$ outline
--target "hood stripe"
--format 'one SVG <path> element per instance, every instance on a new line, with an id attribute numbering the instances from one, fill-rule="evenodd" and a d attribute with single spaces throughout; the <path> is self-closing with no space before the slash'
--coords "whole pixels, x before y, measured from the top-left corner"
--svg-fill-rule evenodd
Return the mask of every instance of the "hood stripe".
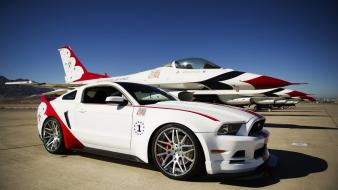
<path id="1" fill-rule="evenodd" d="M 213 103 L 211 103 L 211 104 L 225 107 L 230 108 L 236 109 L 242 111 L 243 111 L 259 118 L 263 118 L 265 117 L 255 112 L 248 109 L 245 109 L 233 106 L 221 104 Z"/>

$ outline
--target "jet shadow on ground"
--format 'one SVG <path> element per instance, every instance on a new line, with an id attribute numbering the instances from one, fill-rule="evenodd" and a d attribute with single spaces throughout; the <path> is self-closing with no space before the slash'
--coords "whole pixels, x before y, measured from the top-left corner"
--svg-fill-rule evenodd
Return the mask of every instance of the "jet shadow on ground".
<path id="1" fill-rule="evenodd" d="M 302 117 L 330 117 L 326 115 L 314 115 L 298 114 L 267 114 L 264 113 L 260 115 L 267 116 L 283 116 L 287 117 L 292 116 L 297 117 L 295 116 Z"/>
<path id="2" fill-rule="evenodd" d="M 235 175 L 228 174 L 206 175 L 205 174 L 187 181 L 193 182 L 212 183 L 218 183 L 228 185 L 238 186 L 245 187 L 263 187 L 272 185 L 280 182 L 281 180 L 288 179 L 304 177 L 313 173 L 321 172 L 325 171 L 329 167 L 326 161 L 320 158 L 301 153 L 290 151 L 270 149 L 270 154 L 274 155 L 278 160 L 275 168 L 268 168 L 262 171 L 251 176 L 245 176 L 239 177 Z M 128 166 L 136 167 L 156 171 L 156 169 L 150 164 L 136 162 L 92 154 L 83 152 L 73 153 L 85 157 L 121 164 Z M 159 175 L 161 175 L 159 171 Z"/>
<path id="3" fill-rule="evenodd" d="M 273 113 L 277 113 L 292 112 L 292 113 L 299 112 L 315 112 L 322 113 L 327 113 L 322 111 L 323 110 L 272 110 Z M 263 111 L 262 113 L 264 113 Z"/>
<path id="4" fill-rule="evenodd" d="M 315 129 L 332 130 L 338 130 L 338 128 L 321 127 L 315 126 L 305 126 L 289 124 L 280 124 L 268 123 L 263 127 L 270 128 L 279 128 L 288 129 L 286 128 L 291 129 Z"/>

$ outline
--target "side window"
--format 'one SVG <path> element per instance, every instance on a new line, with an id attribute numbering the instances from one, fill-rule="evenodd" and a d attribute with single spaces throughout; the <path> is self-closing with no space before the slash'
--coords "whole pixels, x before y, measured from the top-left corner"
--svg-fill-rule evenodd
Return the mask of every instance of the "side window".
<path id="1" fill-rule="evenodd" d="M 100 87 L 92 87 L 85 89 L 83 95 L 82 99 L 82 103 L 89 103 L 102 104 L 106 104 L 106 102 L 105 101 L 108 96 L 122 96 L 122 93 L 118 90 L 112 87 L 108 86 L 102 86 Z"/>
<path id="2" fill-rule="evenodd" d="M 66 94 L 61 98 L 64 100 L 74 100 L 76 97 L 77 91 L 76 90 L 71 92 L 67 94 Z"/>

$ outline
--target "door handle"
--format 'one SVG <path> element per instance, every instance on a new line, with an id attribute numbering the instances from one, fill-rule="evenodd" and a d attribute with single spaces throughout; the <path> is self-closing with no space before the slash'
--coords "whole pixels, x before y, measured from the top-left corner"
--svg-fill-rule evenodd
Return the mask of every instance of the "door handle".
<path id="1" fill-rule="evenodd" d="M 88 112 L 86 110 L 82 109 L 78 111 L 81 113 L 83 113 Z"/>

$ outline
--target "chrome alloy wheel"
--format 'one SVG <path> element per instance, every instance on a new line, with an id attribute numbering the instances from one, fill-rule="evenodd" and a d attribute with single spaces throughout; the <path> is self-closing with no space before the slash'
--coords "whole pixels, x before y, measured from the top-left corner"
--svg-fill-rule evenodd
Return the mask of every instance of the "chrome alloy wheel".
<path id="1" fill-rule="evenodd" d="M 195 146 L 190 136 L 180 128 L 172 127 L 161 132 L 157 137 L 154 148 L 155 157 L 157 163 L 164 172 L 170 175 L 175 176 L 180 176 L 184 175 L 190 171 L 195 162 L 196 154 Z"/>
<path id="2" fill-rule="evenodd" d="M 59 124 L 55 119 L 52 119 L 48 120 L 44 123 L 42 137 L 45 148 L 50 152 L 54 152 L 58 150 L 60 146 L 62 141 L 61 140 L 62 136 Z"/>

